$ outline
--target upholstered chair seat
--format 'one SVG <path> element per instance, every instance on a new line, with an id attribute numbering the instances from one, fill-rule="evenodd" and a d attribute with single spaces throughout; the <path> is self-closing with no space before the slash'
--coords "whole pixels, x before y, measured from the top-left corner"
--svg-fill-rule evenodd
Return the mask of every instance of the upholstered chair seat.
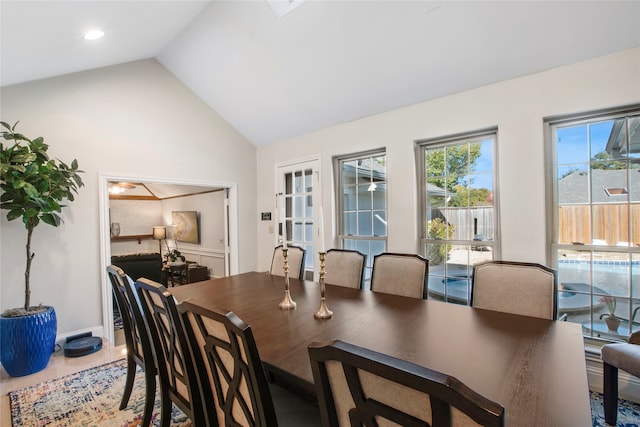
<path id="1" fill-rule="evenodd" d="M 640 331 L 636 331 L 629 338 L 627 342 L 621 343 L 612 343 L 603 346 L 601 352 L 601 358 L 603 362 L 604 374 L 604 380 L 603 378 L 605 421 L 611 425 L 616 425 L 617 417 L 618 385 L 618 368 L 626 372 L 640 378 Z"/>

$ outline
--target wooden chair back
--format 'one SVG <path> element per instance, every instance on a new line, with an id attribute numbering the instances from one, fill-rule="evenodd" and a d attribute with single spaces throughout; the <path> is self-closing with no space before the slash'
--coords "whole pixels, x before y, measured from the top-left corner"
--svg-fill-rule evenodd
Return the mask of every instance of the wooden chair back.
<path id="1" fill-rule="evenodd" d="M 381 292 L 410 297 L 427 299 L 428 290 L 427 286 L 428 274 L 428 260 L 421 256 L 416 254 L 392 253 L 385 252 L 374 257 L 371 285 L 371 291 Z"/>
<path id="2" fill-rule="evenodd" d="M 208 309 L 188 300 L 178 306 L 200 383 L 203 405 L 208 406 L 206 414 L 215 414 L 215 420 L 209 420 L 208 425 L 231 426 L 262 426 L 266 427 L 277 426 L 277 420 L 270 390 L 262 363 L 250 327 L 232 312 Z"/>
<path id="3" fill-rule="evenodd" d="M 325 259 L 325 283 L 335 285 L 353 288 L 363 289 L 364 270 L 366 262 L 366 255 L 354 250 L 336 249 L 330 249 L 326 252 Z"/>
<path id="4" fill-rule="evenodd" d="M 486 426 L 497 427 L 504 426 L 504 407 L 480 395 L 455 378 L 439 372 L 379 353 L 340 341 L 334 341 L 326 345 L 314 343 L 308 348 L 323 426 L 366 426 L 389 425 L 416 426 Z"/>
<path id="5" fill-rule="evenodd" d="M 506 261 L 489 261 L 474 265 L 472 279 L 471 306 L 484 309 L 553 320 L 557 319 L 557 275 L 555 270 L 540 264 L 533 263 Z"/>
<path id="6" fill-rule="evenodd" d="M 137 365 L 145 372 L 145 407 L 143 417 L 143 425 L 149 425 L 155 402 L 156 380 L 156 367 L 151 340 L 143 318 L 139 303 L 133 289 L 133 284 L 130 279 L 121 268 L 111 264 L 106 269 L 111 283 L 114 296 L 122 319 L 127 355 L 127 371 L 124 391 L 119 410 L 127 407 L 134 383 Z"/>
<path id="7" fill-rule="evenodd" d="M 305 249 L 292 245 L 288 245 L 287 258 L 287 263 L 289 268 L 288 273 L 289 277 L 302 280 L 304 277 L 305 253 Z M 278 276 L 284 276 L 284 272 L 283 268 L 284 264 L 283 248 L 281 244 L 280 246 L 275 247 L 270 270 L 270 274 Z"/>
<path id="8" fill-rule="evenodd" d="M 107 266 L 107 271 L 112 287 L 113 294 L 119 310 L 123 325 L 123 332 L 128 356 L 131 355 L 141 367 L 145 367 L 145 354 L 149 354 L 153 355 L 150 345 L 151 344 L 143 320 L 141 324 L 138 322 L 134 313 L 134 307 L 127 292 L 126 285 L 129 279 L 121 268 L 113 265 Z M 154 368 L 153 356 L 149 361 L 152 369 Z M 149 345 L 147 352 L 143 351 L 144 345 Z M 138 305 L 137 299 L 133 304 Z"/>
<path id="9" fill-rule="evenodd" d="M 148 329 L 154 345 L 161 395 L 161 426 L 169 426 L 172 402 L 176 404 L 192 421 L 194 425 L 204 425 L 205 416 L 202 405 L 195 369 L 191 361 L 189 346 L 181 325 L 174 298 L 163 285 L 141 277 L 135 284 L 136 291 L 142 307 Z"/>

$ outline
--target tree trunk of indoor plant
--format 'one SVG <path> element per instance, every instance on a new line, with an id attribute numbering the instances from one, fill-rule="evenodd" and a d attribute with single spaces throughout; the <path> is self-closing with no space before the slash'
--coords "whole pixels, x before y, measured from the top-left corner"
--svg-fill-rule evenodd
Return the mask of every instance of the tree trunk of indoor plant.
<path id="1" fill-rule="evenodd" d="M 30 272 L 32 260 L 35 255 L 36 254 L 31 252 L 31 240 L 33 231 L 35 227 L 32 220 L 27 227 L 27 232 L 26 257 L 25 283 L 25 301 L 24 310 L 29 312 L 30 300 Z"/>

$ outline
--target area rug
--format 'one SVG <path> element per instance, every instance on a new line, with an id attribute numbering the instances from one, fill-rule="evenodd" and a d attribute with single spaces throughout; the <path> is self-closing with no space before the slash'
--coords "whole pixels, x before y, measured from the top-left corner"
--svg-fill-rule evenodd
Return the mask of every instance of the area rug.
<path id="1" fill-rule="evenodd" d="M 114 302 L 113 309 L 113 318 L 114 330 L 119 330 L 123 329 L 123 322 L 118 306 Z"/>
<path id="2" fill-rule="evenodd" d="M 81 426 L 110 427 L 131 427 L 140 425 L 144 406 L 144 376 L 139 368 L 133 390 L 127 409 L 118 410 L 126 376 L 126 359 L 118 361 L 45 382 L 9 393 L 11 407 L 12 427 L 72 427 Z M 618 408 L 618 426 L 629 427 L 640 427 L 640 405 L 620 398 Z M 602 393 L 590 392 L 593 427 L 606 427 L 603 410 Z M 174 404 L 171 427 L 193 427 L 191 422 Z M 160 401 L 156 397 L 155 408 L 152 419 L 152 426 L 160 426 Z"/>
<path id="3" fill-rule="evenodd" d="M 618 404 L 618 409 L 617 426 L 630 427 L 640 427 L 640 405 L 623 399 L 619 399 Z M 590 393 L 593 427 L 603 427 L 610 426 L 604 420 L 603 394 L 592 391 Z"/>
<path id="4" fill-rule="evenodd" d="M 126 377 L 126 359 L 118 361 L 45 382 L 9 393 L 11 409 L 12 427 L 19 427 L 66 427 L 85 426 L 132 427 L 141 424 L 144 407 L 144 375 L 139 368 L 127 409 L 120 411 L 119 407 Z M 192 427 L 191 421 L 174 405 L 171 427 Z M 152 421 L 153 426 L 160 426 L 160 402 L 157 394 Z"/>

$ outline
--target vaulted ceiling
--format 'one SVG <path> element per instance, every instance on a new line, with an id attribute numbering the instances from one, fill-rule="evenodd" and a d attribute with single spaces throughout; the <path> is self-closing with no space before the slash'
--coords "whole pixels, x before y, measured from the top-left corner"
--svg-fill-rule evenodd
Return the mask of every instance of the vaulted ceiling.
<path id="1" fill-rule="evenodd" d="M 155 58 L 256 146 L 271 143 L 330 126 L 500 81 L 640 46 L 640 1 L 376 1 L 308 0 L 279 19 L 264 0 L 234 1 L 4 1 L 0 1 L 0 85 L 4 86 L 146 58 Z M 83 33 L 94 26 L 106 32 L 102 39 L 90 42 L 83 39 Z"/>

